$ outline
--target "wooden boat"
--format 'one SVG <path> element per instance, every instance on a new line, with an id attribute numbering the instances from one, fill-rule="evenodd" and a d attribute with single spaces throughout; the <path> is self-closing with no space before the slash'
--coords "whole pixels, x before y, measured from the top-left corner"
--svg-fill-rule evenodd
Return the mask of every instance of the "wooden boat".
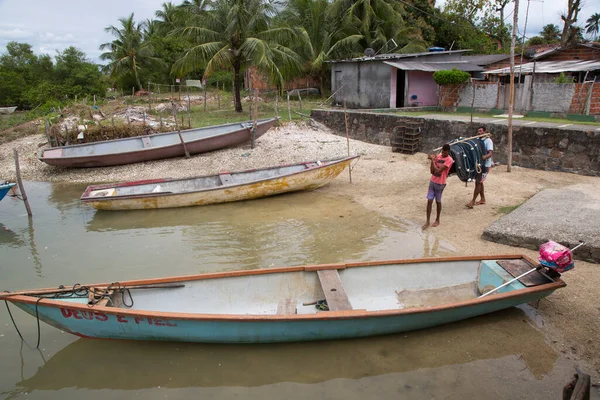
<path id="1" fill-rule="evenodd" d="M 185 152 L 182 140 L 189 154 L 196 154 L 241 144 L 251 140 L 253 122 L 236 123 L 186 130 L 181 131 L 181 138 L 178 131 L 120 139 L 89 143 L 42 149 L 39 154 L 38 159 L 50 165 L 66 167 L 99 167 L 120 165 L 183 156 Z M 260 137 L 275 124 L 277 118 L 257 120 L 256 138 Z"/>
<path id="2" fill-rule="evenodd" d="M 4 115 L 8 115 L 13 113 L 17 108 L 17 106 L 12 106 L 14 107 L 0 107 L 0 114 Z"/>
<path id="3" fill-rule="evenodd" d="M 88 186 L 81 197 L 82 201 L 100 210 L 122 210 L 168 208 L 203 205 L 253 199 L 295 191 L 315 189 L 327 184 L 341 173 L 357 156 L 329 161 L 317 161 L 236 172 L 227 172 L 215 175 L 181 179 L 159 179 L 101 185 Z"/>
<path id="4" fill-rule="evenodd" d="M 2 200 L 6 195 L 9 191 L 9 190 L 17 184 L 13 183 L 10 183 L 6 182 L 4 183 L 0 183 L 0 200 Z"/>
<path id="5" fill-rule="evenodd" d="M 499 256 L 432 258 L 302 266 L 226 272 L 197 275 L 45 289 L 0 294 L 0 299 L 9 301 L 28 313 L 57 328 L 82 337 L 122 339 L 226 343 L 268 343 L 350 338 L 396 333 L 430 327 L 469 318 L 541 299 L 566 285 L 559 277 L 551 278 L 541 269 L 507 285 L 488 296 L 480 296 L 534 267 L 534 261 L 519 255 Z"/>

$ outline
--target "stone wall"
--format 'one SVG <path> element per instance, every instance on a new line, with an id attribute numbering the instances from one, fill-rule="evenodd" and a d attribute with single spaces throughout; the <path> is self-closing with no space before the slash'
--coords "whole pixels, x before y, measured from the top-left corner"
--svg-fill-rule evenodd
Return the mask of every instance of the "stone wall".
<path id="1" fill-rule="evenodd" d="M 469 83 L 463 87 L 459 95 L 460 99 L 459 106 L 466 107 L 471 107 L 472 103 L 474 108 L 494 109 L 498 107 L 498 93 L 500 85 L 498 82 L 476 82 L 474 83 Z"/>
<path id="2" fill-rule="evenodd" d="M 569 172 L 583 175 L 600 176 L 600 132 L 591 128 L 588 132 L 563 128 L 553 128 L 518 126 L 513 126 L 513 165 L 536 169 Z M 403 120 L 411 119 L 420 121 L 422 129 L 420 147 L 421 152 L 429 153 L 435 148 L 460 137 L 470 137 L 476 134 L 477 124 L 471 124 L 460 121 L 447 121 L 395 115 L 391 114 L 356 112 L 348 112 L 349 128 L 349 136 L 354 139 L 382 145 L 390 145 L 390 139 L 403 124 Z M 493 161 L 505 164 L 507 160 L 508 129 L 506 125 L 486 125 L 494 140 L 495 146 Z M 311 116 L 331 129 L 337 134 L 346 137 L 345 129 L 344 112 L 335 110 L 313 110 Z"/>

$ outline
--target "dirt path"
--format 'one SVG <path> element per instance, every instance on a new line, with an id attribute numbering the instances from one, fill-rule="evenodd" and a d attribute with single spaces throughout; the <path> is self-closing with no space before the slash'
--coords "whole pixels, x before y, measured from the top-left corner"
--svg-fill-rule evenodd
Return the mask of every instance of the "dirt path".
<path id="1" fill-rule="evenodd" d="M 233 171 L 294 162 L 340 157 L 347 154 L 346 139 L 332 134 L 320 125 L 287 125 L 273 129 L 258 140 L 255 150 L 245 146 L 195 156 L 188 160 L 182 158 L 109 168 L 71 170 L 49 167 L 36 159 L 38 147 L 46 141 L 42 135 L 26 137 L 0 146 L 0 179 L 14 179 L 14 165 L 12 149 L 17 148 L 20 155 L 23 179 L 38 181 L 104 182 L 143 179 L 150 177 L 180 177 L 210 174 L 225 170 Z M 577 184 L 598 191 L 600 179 L 564 173 L 539 171 L 514 167 L 511 173 L 506 172 L 506 166 L 500 166 L 492 169 L 485 184 L 487 204 L 469 210 L 465 206 L 472 196 L 473 185 L 466 186 L 455 177 L 450 177 L 444 194 L 441 226 L 422 232 L 426 236 L 432 236 L 451 243 L 459 255 L 496 254 L 525 254 L 537 259 L 537 252 L 481 240 L 482 231 L 491 223 L 502 216 L 501 208 L 519 205 L 541 190 L 548 188 L 561 188 Z M 425 221 L 425 196 L 430 175 L 426 154 L 404 155 L 391 152 L 390 148 L 350 140 L 352 153 L 362 155 L 352 170 L 353 183 L 349 184 L 346 172 L 321 190 L 351 197 L 367 208 L 412 222 L 417 230 Z M 599 265 L 577 261 L 576 270 L 562 275 L 568 286 L 540 302 L 538 309 L 539 321 L 555 349 L 576 360 L 582 369 L 591 374 L 594 383 L 600 383 L 600 308 L 596 299 L 600 281 Z"/>

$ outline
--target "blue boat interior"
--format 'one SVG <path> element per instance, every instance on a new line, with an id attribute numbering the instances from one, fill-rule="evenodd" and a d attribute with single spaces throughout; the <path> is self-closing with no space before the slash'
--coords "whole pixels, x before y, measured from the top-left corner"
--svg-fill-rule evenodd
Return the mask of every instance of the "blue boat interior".
<path id="1" fill-rule="evenodd" d="M 239 315 L 285 315 L 302 314 L 307 315 L 331 311 L 358 310 L 374 311 L 440 307 L 476 299 L 481 295 L 515 278 L 535 266 L 523 259 L 505 260 L 482 260 L 438 261 L 394 264 L 319 270 L 305 270 L 222 277 L 146 285 L 138 291 L 134 285 L 129 292 L 113 291 L 100 302 L 103 306 L 160 312 Z M 522 290 L 528 287 L 553 282 L 551 278 L 536 271 L 532 275 L 513 282 L 490 295 L 489 299 L 498 294 Z M 67 302 L 87 303 L 88 296 L 82 295 L 58 299 Z"/>

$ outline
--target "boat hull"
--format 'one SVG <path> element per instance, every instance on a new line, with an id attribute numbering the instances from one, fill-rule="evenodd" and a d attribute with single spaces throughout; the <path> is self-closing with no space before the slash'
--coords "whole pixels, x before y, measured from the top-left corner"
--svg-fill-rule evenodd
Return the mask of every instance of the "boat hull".
<path id="1" fill-rule="evenodd" d="M 4 115 L 8 115 L 13 113 L 16 109 L 18 107 L 14 106 L 12 107 L 0 107 L 0 114 Z"/>
<path id="2" fill-rule="evenodd" d="M 551 294 L 555 290 L 547 290 L 513 298 L 506 298 L 483 303 L 449 308 L 431 312 L 426 310 L 419 312 L 394 315 L 375 315 L 371 317 L 360 316 L 352 317 L 351 312 L 327 318 L 294 318 L 275 320 L 248 319 L 212 320 L 208 317 L 193 319 L 185 319 L 157 317 L 151 313 L 134 315 L 121 313 L 114 314 L 101 311 L 82 311 L 66 307 L 60 308 L 49 307 L 39 304 L 38 309 L 39 318 L 50 325 L 81 337 L 91 338 L 215 343 L 269 343 L 343 339 L 390 334 L 422 329 L 475 317 L 541 299 Z M 18 303 L 16 305 L 31 315 L 36 316 L 35 305 Z"/>
<path id="3" fill-rule="evenodd" d="M 223 272 L 183 277 L 175 277 L 71 287 L 63 287 L 3 294 L 0 298 L 11 302 L 28 313 L 57 328 L 82 337 L 97 338 L 222 343 L 268 343 L 340 339 L 399 333 L 455 322 L 542 299 L 567 284 L 538 272 L 516 281 L 512 279 L 535 262 L 523 256 L 506 255 L 485 257 L 454 257 L 331 264 Z M 480 296 L 510 280 L 511 282 L 489 296 Z M 95 294 L 104 293 L 95 304 L 88 304 L 88 299 Z M 315 306 L 324 296 L 328 307 L 325 311 Z"/>
<path id="4" fill-rule="evenodd" d="M 81 146 L 90 146 L 89 154 L 78 156 L 63 156 L 64 148 L 59 147 L 42 150 L 39 159 L 49 165 L 62 167 L 77 168 L 103 167 L 129 164 L 185 156 L 185 151 L 181 143 L 178 142 L 170 145 L 142 148 L 133 151 L 119 152 L 104 154 L 94 154 L 92 144 L 85 145 L 76 145 L 70 147 Z M 240 128 L 227 133 L 189 141 L 186 139 L 187 131 L 181 131 L 187 149 L 190 155 L 197 154 L 239 145 L 248 142 L 251 138 L 252 133 L 251 129 L 240 124 Z M 256 138 L 260 137 L 274 125 L 277 119 L 269 119 L 258 123 L 256 131 Z M 154 136 L 177 135 L 177 131 L 173 133 L 152 135 L 148 137 L 151 141 Z M 116 141 L 134 140 L 143 141 L 142 137 L 137 138 L 121 139 Z"/>
<path id="5" fill-rule="evenodd" d="M 350 163 L 353 158 L 348 158 L 343 161 L 272 179 L 267 179 L 246 184 L 219 187 L 209 190 L 157 195 L 133 196 L 122 198 L 112 198 L 104 197 L 96 198 L 83 196 L 81 200 L 99 210 L 125 210 L 169 208 L 206 205 L 244 200 L 249 200 L 291 192 L 305 190 L 314 190 L 327 184 L 337 177 Z M 89 188 L 86 193 L 90 192 Z"/>
<path id="6" fill-rule="evenodd" d="M 12 183 L 8 184 L 0 185 L 0 200 L 2 200 L 10 190 L 10 189 L 16 185 L 17 184 Z"/>

